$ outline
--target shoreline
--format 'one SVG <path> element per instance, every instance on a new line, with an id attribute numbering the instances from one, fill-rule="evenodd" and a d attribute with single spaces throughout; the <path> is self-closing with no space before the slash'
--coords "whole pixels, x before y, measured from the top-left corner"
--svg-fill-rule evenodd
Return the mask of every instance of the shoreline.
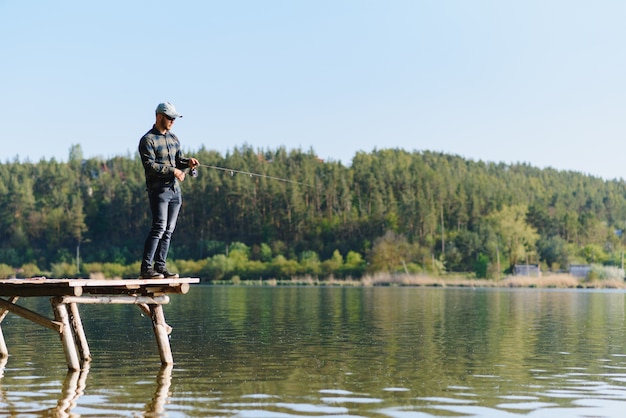
<path id="1" fill-rule="evenodd" d="M 364 277 L 360 279 L 336 279 L 332 277 L 321 279 L 309 276 L 303 277 L 295 277 L 290 280 L 278 280 L 274 279 L 260 280 L 235 280 L 204 282 L 205 284 L 218 285 L 267 286 L 334 286 L 357 287 L 391 286 L 424 287 L 464 287 L 487 288 L 545 288 L 576 289 L 626 289 L 626 284 L 625 280 L 607 279 L 599 279 L 591 280 L 578 278 L 568 274 L 546 274 L 539 277 L 517 276 L 508 276 L 500 280 L 490 279 L 478 279 L 458 277 L 435 277 L 422 275 L 392 274 L 378 274 Z"/>

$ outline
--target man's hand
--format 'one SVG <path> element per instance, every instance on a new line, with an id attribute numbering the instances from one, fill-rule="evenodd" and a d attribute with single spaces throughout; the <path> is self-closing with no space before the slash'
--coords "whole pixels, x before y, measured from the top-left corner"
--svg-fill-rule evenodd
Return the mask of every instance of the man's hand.
<path id="1" fill-rule="evenodd" d="M 175 168 L 174 172 L 174 176 L 181 182 L 183 182 L 185 178 L 185 172 L 179 169 Z"/>
<path id="2" fill-rule="evenodd" d="M 192 169 L 199 165 L 199 161 L 195 158 L 189 158 L 189 165 L 190 169 Z"/>

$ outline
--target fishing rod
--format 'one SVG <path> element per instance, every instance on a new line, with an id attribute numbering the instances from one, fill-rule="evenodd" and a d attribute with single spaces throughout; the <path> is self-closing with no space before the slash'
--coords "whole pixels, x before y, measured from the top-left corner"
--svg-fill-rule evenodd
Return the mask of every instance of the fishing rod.
<path id="1" fill-rule="evenodd" d="M 229 172 L 232 176 L 236 173 L 241 174 L 263 178 L 285 182 L 295 184 L 297 184 L 309 187 L 314 187 L 312 185 L 288 179 L 267 175 L 263 174 L 255 173 L 228 168 L 210 165 L 202 164 L 198 164 L 199 167 L 202 167 L 214 169 L 226 172 Z"/>

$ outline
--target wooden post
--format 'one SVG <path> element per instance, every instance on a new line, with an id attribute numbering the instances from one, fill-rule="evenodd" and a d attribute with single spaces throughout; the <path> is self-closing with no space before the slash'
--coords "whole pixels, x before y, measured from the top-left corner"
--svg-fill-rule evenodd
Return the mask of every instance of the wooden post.
<path id="1" fill-rule="evenodd" d="M 0 315 L 0 323 L 3 321 L 7 314 L 8 314 L 9 310 L 5 308 L 1 308 L 3 309 L 0 309 L 1 314 Z M 9 298 L 8 302 L 12 304 L 15 304 L 19 298 L 18 296 L 13 296 Z"/>
<path id="2" fill-rule="evenodd" d="M 70 370 L 80 370 L 80 363 L 74 338 L 74 333 L 72 330 L 66 304 L 62 303 L 58 297 L 51 298 L 51 302 L 56 320 L 63 324 L 60 334 L 69 371 Z"/>
<path id="3" fill-rule="evenodd" d="M 81 363 L 83 364 L 91 360 L 91 356 L 89 348 L 88 343 L 81 320 L 79 311 L 76 303 L 69 303 L 70 310 L 71 314 L 72 324 L 72 328 L 79 349 L 79 353 L 81 358 Z"/>
<path id="4" fill-rule="evenodd" d="M 1 326 L 0 329 L 0 358 L 7 358 L 9 355 L 5 340 L 2 331 Z M 0 323 L 2 322 L 8 313 L 8 309 L 1 308 L 0 313 L 1 311 L 0 318 Z M 9 298 L 8 302 L 12 304 L 13 304 L 17 301 L 19 297 L 18 296 L 14 296 L 10 298 Z"/>
<path id="5" fill-rule="evenodd" d="M 8 350 L 2 331 L 1 326 L 0 329 L 0 358 L 7 358 L 9 355 Z"/>
<path id="6" fill-rule="evenodd" d="M 4 377 L 4 375 L 5 367 L 8 362 L 8 357 L 3 357 L 5 358 L 0 358 L 0 379 Z"/>
<path id="7" fill-rule="evenodd" d="M 173 359 L 169 339 L 169 330 L 171 333 L 171 328 L 166 324 L 164 315 L 162 305 L 150 304 L 149 307 L 150 309 L 152 322 L 162 364 L 173 364 Z"/>
<path id="8" fill-rule="evenodd" d="M 51 320 L 35 312 L 0 298 L 0 308 L 5 309 L 26 319 L 51 329 L 59 333 L 61 333 L 63 326 L 62 322 Z"/>

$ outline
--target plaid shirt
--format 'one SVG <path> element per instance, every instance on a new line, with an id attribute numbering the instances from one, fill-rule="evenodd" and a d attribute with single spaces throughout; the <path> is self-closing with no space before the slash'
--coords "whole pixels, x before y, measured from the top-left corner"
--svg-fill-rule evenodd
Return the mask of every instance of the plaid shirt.
<path id="1" fill-rule="evenodd" d="M 147 187 L 158 186 L 165 186 L 173 184 L 176 179 L 174 175 L 175 168 L 184 169 L 189 167 L 189 159 L 183 158 L 179 140 L 173 133 L 169 132 L 162 134 L 154 127 L 141 138 L 138 149 L 145 172 Z"/>

